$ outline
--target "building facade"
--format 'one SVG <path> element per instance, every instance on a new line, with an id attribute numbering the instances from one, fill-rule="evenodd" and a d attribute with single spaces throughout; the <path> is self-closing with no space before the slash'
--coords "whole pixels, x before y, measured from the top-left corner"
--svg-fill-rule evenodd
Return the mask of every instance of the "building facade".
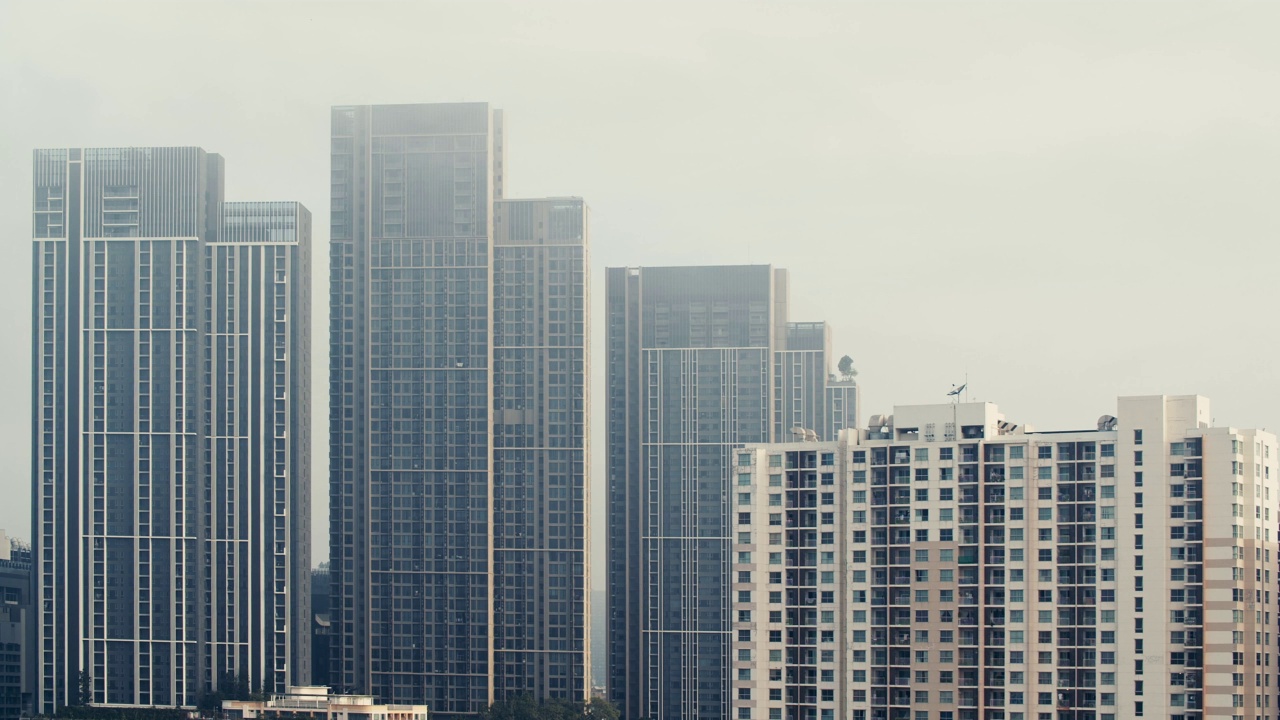
<path id="1" fill-rule="evenodd" d="M 729 707 L 731 508 L 727 478 L 734 448 L 789 437 L 793 428 L 811 431 L 831 426 L 824 388 L 830 381 L 827 331 L 823 323 L 788 323 L 787 271 L 765 266 L 616 268 L 607 270 L 609 598 L 610 695 L 628 718 L 684 718 L 725 717 Z M 842 424 L 856 417 L 856 409 L 841 406 Z"/>
<path id="2" fill-rule="evenodd" d="M 290 556 L 307 552 L 307 486 L 306 435 L 308 306 L 305 256 L 309 242 L 306 210 L 292 203 L 276 207 L 293 222 L 292 239 L 272 234 L 270 252 L 245 228 L 258 222 L 247 205 L 223 203 L 223 160 L 196 147 L 36 150 L 34 160 L 33 277 L 33 518 L 37 594 L 43 605 L 37 624 L 39 650 L 37 712 L 51 713 L 66 705 L 191 706 L 229 674 L 266 689 L 289 682 L 297 661 L 289 646 L 305 642 L 295 622 L 307 592 L 295 592 Z M 285 355 L 284 375 L 267 357 Z"/>
<path id="3" fill-rule="evenodd" d="M 474 715 L 507 693 L 526 692 L 541 697 L 585 698 L 587 659 L 585 575 L 585 426 L 586 212 L 581 200 L 503 201 L 503 128 L 501 111 L 475 103 L 340 107 L 333 109 L 331 253 L 331 680 L 337 687 L 398 703 L 428 703 L 438 715 Z"/>
<path id="4" fill-rule="evenodd" d="M 15 720 L 33 715 L 35 679 L 35 626 L 34 605 L 32 601 L 31 550 L 26 544 L 9 538 L 0 530 L 0 720 Z"/>
<path id="5" fill-rule="evenodd" d="M 311 675 L 310 519 L 310 334 L 310 213 L 293 202 L 223 202 L 216 241 L 205 246 L 205 307 L 204 390 L 208 428 L 204 438 L 203 473 L 210 502 L 205 509 L 212 563 L 204 577 L 205 614 L 212 639 L 205 646 L 205 664 L 211 677 L 240 676 L 261 692 L 276 692 Z"/>
<path id="6" fill-rule="evenodd" d="M 1207 399 L 1194 396 L 1119 398 L 1117 416 L 1103 416 L 1095 430 L 1044 433 L 1007 423 L 993 405 L 982 403 L 901 407 L 834 442 L 761 445 L 738 452 L 735 470 L 733 717 L 741 718 L 921 720 L 1114 720 L 1118 718 L 1275 718 L 1273 558 L 1280 487 L 1276 477 L 1276 438 L 1271 433 L 1212 426 Z"/>
<path id="7" fill-rule="evenodd" d="M 582 699 L 588 696 L 587 652 L 591 642 L 586 600 L 590 581 L 586 569 L 587 505 L 586 466 L 588 459 L 586 409 L 588 404 L 587 281 L 589 272 L 586 241 L 587 208 L 580 198 L 499 201 L 494 208 L 494 380 L 494 633 L 496 692 L 500 697 L 525 694 L 541 697 Z"/>

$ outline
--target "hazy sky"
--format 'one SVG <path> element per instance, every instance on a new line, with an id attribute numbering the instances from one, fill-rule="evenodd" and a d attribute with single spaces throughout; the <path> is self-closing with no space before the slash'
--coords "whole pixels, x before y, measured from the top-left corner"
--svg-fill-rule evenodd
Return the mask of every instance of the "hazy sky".
<path id="1" fill-rule="evenodd" d="M 854 356 L 864 394 L 863 419 L 901 404 L 936 402 L 968 373 L 972 398 L 998 402 L 1010 419 L 1046 429 L 1091 427 L 1120 394 L 1199 393 L 1211 397 L 1220 424 L 1280 427 L 1280 372 L 1275 361 L 1280 233 L 1280 5 L 1235 3 L 577 3 L 76 3 L 0 1 L 0 231 L 0 292 L 7 301 L 0 328 L 9 350 L 0 357 L 0 466 L 5 468 L 0 526 L 21 537 L 30 534 L 30 160 L 34 147 L 197 145 L 226 156 L 228 200 L 299 199 L 315 215 L 314 418 L 317 558 L 326 555 L 328 108 L 333 104 L 488 101 L 508 112 L 508 196 L 579 195 L 592 207 L 596 406 L 601 405 L 603 267 L 617 265 L 771 263 L 791 269 L 793 320 L 827 320 L 834 326 L 837 352 Z M 596 422 L 593 494 L 602 500 L 604 432 Z M 594 514 L 592 535 L 601 551 L 605 518 Z"/>

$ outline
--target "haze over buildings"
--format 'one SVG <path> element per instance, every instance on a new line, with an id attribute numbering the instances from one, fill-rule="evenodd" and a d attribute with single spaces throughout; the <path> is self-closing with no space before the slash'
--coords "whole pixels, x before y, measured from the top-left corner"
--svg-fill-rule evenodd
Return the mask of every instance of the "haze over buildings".
<path id="1" fill-rule="evenodd" d="M 449 467 L 452 529 L 446 566 L 426 568 L 428 541 L 396 545 L 420 506 L 396 507 L 398 491 L 328 505 L 329 445 L 312 441 L 314 560 L 327 557 L 330 514 L 352 555 L 352 620 L 387 624 L 386 612 L 419 612 L 411 587 L 458 599 L 430 640 L 465 645 L 454 701 L 467 705 L 510 688 L 578 692 L 572 668 L 591 640 L 573 582 L 602 587 L 616 572 L 605 556 L 607 410 L 605 345 L 606 323 L 603 267 L 780 264 L 797 274 L 791 315 L 825 322 L 791 326 L 768 379 L 765 440 L 784 441 L 797 423 L 826 439 L 857 422 L 857 407 L 933 402 L 968 373 L 974 398 L 999 397 L 1009 411 L 1055 427 L 1085 427 L 1117 394 L 1205 392 L 1233 422 L 1265 427 L 1280 397 L 1269 309 L 1276 307 L 1280 217 L 1271 210 L 1280 187 L 1280 97 L 1272 91 L 1280 60 L 1274 36 L 1280 5 L 1207 3 L 943 3 L 695 4 L 413 3 L 218 4 L 45 3 L 10 0 L 0 8 L 0 168 L 0 230 L 20 242 L 0 243 L 0 285 L 41 304 L 44 241 L 29 255 L 30 217 L 59 214 L 26 175 L 31 147 L 221 147 L 232 159 L 233 184 L 244 197 L 297 198 L 333 222 L 315 228 L 317 244 L 337 238 L 348 221 L 390 239 L 415 208 L 388 204 L 343 218 L 333 175 L 332 105 L 492 99 L 517 112 L 510 131 L 518 153 L 490 152 L 489 202 L 451 189 L 430 195 L 432 218 L 484 217 L 490 226 L 453 239 L 487 241 L 485 297 L 457 298 L 454 332 L 486 333 L 485 350 L 465 349 L 463 363 L 486 356 L 486 368 L 458 368 L 445 432 L 460 435 L 456 453 L 479 452 L 470 422 L 485 425 L 486 467 Z M 243 445 L 260 429 L 212 409 L 248 401 L 241 341 L 276 321 L 229 318 L 226 329 L 174 328 L 195 356 L 136 332 L 133 357 L 108 357 L 105 368 L 142 387 L 141 357 L 185 365 L 194 395 L 169 397 L 172 412 L 195 408 L 194 432 L 133 429 L 135 481 L 124 492 L 125 452 L 105 456 L 116 515 L 100 533 L 71 496 L 42 495 L 43 457 L 91 459 L 95 445 L 70 442 L 70 425 L 44 439 L 44 340 L 22 311 L 0 314 L 0 336 L 11 341 L 0 371 L 33 399 L 0 405 L 0 462 L 23 479 L 0 509 L 0 525 L 39 544 L 49 522 L 88 527 L 78 555 L 65 537 L 53 558 L 90 599 L 96 538 L 104 539 L 103 583 L 133 558 L 153 615 L 188 634 L 252 631 L 250 594 L 284 556 L 263 544 L 259 580 L 244 580 L 245 521 L 203 509 L 185 482 L 205 450 L 226 478 L 245 471 Z M 540 359 L 535 350 L 578 313 L 541 301 L 502 291 L 499 269 L 540 278 L 526 288 L 577 291 L 577 278 L 552 278 L 551 263 L 577 263 L 572 230 L 564 247 L 530 247 L 529 229 L 579 215 L 574 193 L 592 197 L 591 258 L 583 257 L 582 344 Z M 289 347 L 289 383 L 312 383 L 314 438 L 332 432 L 358 472 L 380 443 L 395 463 L 419 452 L 413 443 L 367 437 L 368 458 L 346 436 L 347 410 L 399 413 L 415 379 L 330 407 L 328 362 L 298 363 L 306 348 Z M 246 660 L 240 639 L 195 652 L 198 638 L 160 639 L 153 624 L 134 665 L 163 680 L 145 687 L 153 699 L 198 675 L 213 684 L 219 664 L 270 668 L 283 653 Z M 144 611 L 138 582 L 105 588 L 103 659 L 80 658 L 118 697 L 143 697 L 119 663 Z M 423 687 L 424 642 L 379 656 L 352 644 L 337 668 L 402 689 Z M 224 250 L 222 275 L 186 278 L 200 315 L 243 302 L 242 269 L 271 263 L 267 252 Z M 165 536 L 154 510 L 177 500 L 151 494 L 119 533 L 124 506 L 141 498 L 143 460 L 151 481 L 171 471 L 187 509 L 166 535 L 183 556 L 140 550 Z M 833 334 L 857 360 L 862 386 L 817 386 L 815 365 Z M 57 383 L 86 392 L 82 413 L 68 397 L 54 397 L 70 421 L 92 417 L 91 378 L 61 374 L 91 367 L 92 336 L 81 336 L 82 367 L 54 361 Z M 683 656 L 680 683 L 651 693 L 733 694 L 732 676 L 704 675 Z M 294 523 L 283 600 L 293 618 L 306 613 L 289 593 L 309 562 Z M 366 172 L 347 189 L 395 198 L 393 167 L 374 167 L 371 142 Z M 314 271 L 357 290 L 377 260 L 344 269 L 319 253 Z M 106 419 L 165 401 L 163 393 L 128 394 L 115 383 Z M 499 239 L 504 194 L 545 199 L 512 206 L 512 228 L 532 222 L 506 249 Z M 736 617 L 733 606 L 692 593 L 663 602 L 698 602 L 697 620 Z M 243 493 L 206 475 L 198 489 L 238 512 Z M 165 436 L 185 445 L 183 474 L 158 464 Z M 645 619 L 677 642 L 693 642 L 686 619 Z M 567 479 L 567 497 L 540 496 L 529 474 Z M 305 478 L 305 430 L 296 427 L 285 451 Z M 105 275 L 107 292 L 143 291 L 142 276 Z M 317 328 L 330 325 L 325 282 L 313 285 Z M 577 435 L 576 387 L 582 386 L 581 449 L 552 444 Z M 729 525 L 712 532 L 724 559 L 737 535 Z M 293 484 L 291 520 L 305 511 L 306 491 Z M 270 205 L 261 215 L 284 223 L 293 205 Z M 279 396 L 259 396 L 263 429 Z M 375 596 L 374 571 L 400 585 Z M 525 636 L 529 616 L 557 618 Z M 288 403 L 309 401 L 304 388 L 289 386 Z M 199 661 L 164 670 L 173 653 Z M 584 465 L 580 502 L 573 482 L 579 457 Z M 449 260 L 439 274 L 476 270 Z M 97 627 L 86 603 L 81 632 Z M 474 527 L 479 496 L 489 517 Z M 203 621 L 187 622 L 191 596 Z M 77 682 L 63 671 L 58 693 Z M 75 313 L 68 293 L 54 304 Z"/>
<path id="2" fill-rule="evenodd" d="M 588 690 L 589 642 L 586 588 L 587 212 L 581 199 L 505 200 L 503 112 L 482 103 L 337 107 L 333 109 L 330 315 L 331 681 L 339 688 L 405 704 L 426 702 L 437 716 L 475 715 L 497 698 L 526 693 L 541 698 L 584 698 Z"/>

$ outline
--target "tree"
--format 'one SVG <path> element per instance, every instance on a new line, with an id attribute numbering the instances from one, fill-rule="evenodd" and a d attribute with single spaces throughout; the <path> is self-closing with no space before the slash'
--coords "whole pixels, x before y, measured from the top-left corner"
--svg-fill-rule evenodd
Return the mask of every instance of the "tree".
<path id="1" fill-rule="evenodd" d="M 593 697 L 588 701 L 585 714 L 594 720 L 619 720 L 620 716 L 620 711 L 615 705 L 605 698 L 597 697 Z"/>
<path id="2" fill-rule="evenodd" d="M 80 671 L 78 677 L 78 696 L 75 705 L 82 706 L 88 706 L 93 702 L 92 681 L 90 674 L 84 671 Z"/>
<path id="3" fill-rule="evenodd" d="M 838 361 L 838 369 L 844 381 L 850 381 L 857 376 L 858 372 L 853 366 L 853 360 L 849 355 L 845 355 Z"/>
<path id="4" fill-rule="evenodd" d="M 560 699 L 538 701 L 526 694 L 504 699 L 494 703 L 484 714 L 485 720 L 619 720 L 620 716 L 618 709 L 605 699 L 593 698 L 586 703 Z"/>

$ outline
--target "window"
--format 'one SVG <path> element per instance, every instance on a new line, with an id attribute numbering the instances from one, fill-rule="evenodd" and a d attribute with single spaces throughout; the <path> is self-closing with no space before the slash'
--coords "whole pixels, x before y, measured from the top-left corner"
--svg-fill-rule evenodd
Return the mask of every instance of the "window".
<path id="1" fill-rule="evenodd" d="M 748 453 L 743 453 L 738 455 L 738 465 L 743 466 L 748 466 L 751 464 L 751 460 L 752 456 Z"/>
<path id="2" fill-rule="evenodd" d="M 1009 460 L 1019 460 L 1024 458 L 1024 446 L 1009 446 L 1008 451 Z"/>
<path id="3" fill-rule="evenodd" d="M 939 448 L 939 460 L 953 460 L 953 455 L 954 449 L 949 447 Z"/>
<path id="4" fill-rule="evenodd" d="M 1143 451 L 1134 451 L 1134 466 L 1143 466 Z"/>
<path id="5" fill-rule="evenodd" d="M 915 449 L 915 461 L 928 461 L 929 457 L 929 449 L 924 447 L 920 447 Z"/>
<path id="6" fill-rule="evenodd" d="M 1139 445 L 1143 444 L 1143 429 L 1136 429 L 1133 431 L 1134 443 L 1135 445 Z"/>

